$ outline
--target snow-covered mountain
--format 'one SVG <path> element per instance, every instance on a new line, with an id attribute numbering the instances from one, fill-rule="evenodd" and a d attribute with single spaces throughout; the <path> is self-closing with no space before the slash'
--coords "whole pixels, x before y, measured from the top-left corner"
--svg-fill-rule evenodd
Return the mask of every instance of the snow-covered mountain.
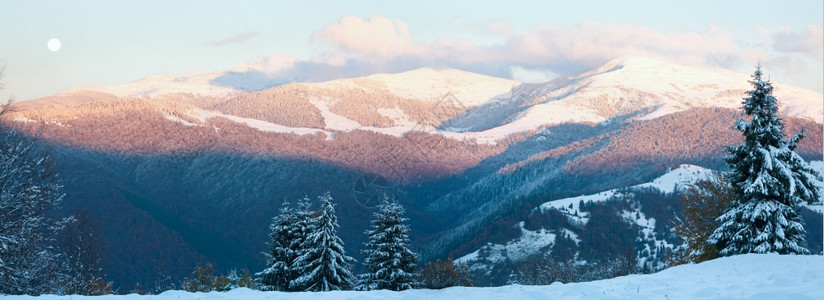
<path id="1" fill-rule="evenodd" d="M 309 102 L 322 112 L 326 131 L 367 130 L 397 136 L 415 130 L 423 130 L 459 140 L 476 140 L 480 142 L 494 143 L 515 133 L 534 131 L 544 127 L 566 123 L 600 123 L 609 121 L 617 117 L 630 116 L 635 120 L 650 120 L 674 113 L 700 107 L 739 108 L 748 86 L 749 75 L 718 69 L 704 69 L 682 66 L 640 57 L 625 57 L 611 61 L 600 67 L 578 74 L 568 75 L 543 84 L 521 84 L 517 82 L 453 69 L 423 68 L 395 74 L 378 74 L 365 77 L 304 84 L 293 87 L 307 95 L 303 101 Z M 188 93 L 220 97 L 244 92 L 214 84 L 215 80 L 222 72 L 192 76 L 158 75 L 120 86 L 80 88 L 116 95 L 133 97 L 156 96 L 172 93 Z M 775 94 L 779 99 L 782 115 L 808 119 L 820 124 L 824 120 L 824 98 L 820 93 L 782 84 L 776 77 Z M 380 95 L 391 95 L 397 97 L 392 103 L 359 107 L 393 120 L 392 126 L 374 126 L 352 116 L 329 111 L 342 97 L 380 97 Z M 397 101 L 423 100 L 423 109 L 433 110 L 446 109 L 450 111 L 431 120 Z M 363 94 L 337 97 L 313 96 L 311 90 L 358 91 Z M 296 128 L 284 131 L 305 132 L 305 129 Z M 261 124 L 262 128 L 272 128 L 271 124 Z"/>
<path id="2" fill-rule="evenodd" d="M 634 203 L 617 212 L 625 222 L 632 224 L 638 231 L 636 241 L 644 246 L 635 248 L 638 267 L 654 271 L 664 265 L 660 258 L 682 246 L 674 244 L 666 235 L 662 236 L 661 228 L 669 228 L 672 224 L 656 224 L 663 221 L 646 214 L 641 202 L 632 200 L 638 190 L 652 189 L 664 194 L 671 194 L 688 187 L 697 181 L 710 178 L 715 171 L 698 166 L 682 165 L 649 182 L 619 189 L 613 189 L 597 193 L 548 201 L 537 206 L 532 212 L 531 216 L 544 214 L 551 210 L 556 212 L 566 220 L 567 228 L 561 227 L 553 229 L 543 228 L 527 229 L 525 220 L 517 222 L 517 233 L 511 240 L 501 243 L 490 242 L 476 250 L 459 258 L 455 259 L 455 263 L 467 263 L 473 271 L 488 272 L 502 264 L 523 263 L 529 258 L 551 253 L 562 236 L 580 246 L 582 241 L 578 236 L 580 232 L 592 218 L 593 212 L 586 210 L 583 206 L 601 203 L 608 201 L 629 201 Z M 809 209 L 821 213 L 823 203 L 819 203 L 805 206 Z M 811 161 L 810 165 L 821 170 L 822 161 Z M 820 177 L 817 182 L 819 188 L 824 188 L 824 184 Z M 575 259 L 582 260 L 576 253 Z"/>
<path id="3" fill-rule="evenodd" d="M 451 92 L 464 106 L 471 107 L 477 106 L 488 102 L 511 98 L 511 93 L 514 88 L 520 85 L 518 82 L 449 68 L 443 69 L 421 68 L 405 72 L 393 74 L 376 74 L 360 78 L 336 80 L 314 84 L 313 87 L 332 89 L 367 89 L 375 91 L 386 90 L 402 99 L 417 99 L 435 102 Z"/>
<path id="4" fill-rule="evenodd" d="M 580 74 L 566 76 L 544 84 L 523 85 L 513 91 L 513 97 L 476 108 L 452 123 L 459 123 L 468 128 L 485 129 L 464 134 L 474 138 L 496 140 L 514 133 L 532 130 L 545 126 L 571 122 L 580 123 L 586 122 L 601 123 L 622 116 L 632 116 L 640 120 L 649 120 L 677 112 L 699 107 L 739 108 L 745 91 L 751 87 L 747 84 L 750 76 L 723 70 L 709 70 L 675 65 L 655 60 L 637 57 L 626 57 L 611 61 L 602 66 Z M 820 124 L 824 118 L 824 102 L 821 94 L 804 89 L 776 83 L 775 95 L 780 99 L 782 114 L 812 120 Z M 487 117 L 490 111 L 509 112 L 505 117 L 491 120 Z"/>
<path id="5" fill-rule="evenodd" d="M 578 194 L 592 200 L 625 194 L 621 188 L 642 185 L 672 168 L 686 176 L 707 168 L 723 168 L 723 146 L 740 143 L 740 133 L 732 129 L 749 77 L 745 74 L 685 67 L 629 56 L 583 73 L 568 75 L 543 84 L 528 84 L 451 69 L 423 69 L 322 82 L 278 84 L 261 75 L 243 89 L 231 88 L 225 72 L 193 76 L 155 76 L 123 86 L 72 90 L 50 97 L 17 103 L 19 109 L 7 115 L 25 132 L 39 133 L 60 159 L 67 193 L 65 207 L 90 207 L 97 217 L 110 223 L 106 246 L 113 257 L 133 257 L 146 264 L 167 264 L 184 259 L 188 264 L 207 259 L 225 267 L 258 264 L 266 227 L 281 201 L 329 190 L 340 204 L 342 234 L 351 253 L 358 253 L 363 231 L 372 212 L 354 193 L 360 178 L 374 178 L 379 191 L 391 191 L 410 211 L 414 237 L 424 259 L 460 257 L 488 245 L 485 257 L 501 249 L 521 259 L 560 244 L 601 238 L 591 233 L 621 223 L 620 217 L 633 217 L 619 247 L 647 250 L 642 265 L 675 244 L 657 228 L 661 217 L 637 205 L 642 200 L 601 208 L 601 212 L 623 212 L 594 219 L 592 208 L 581 209 Z M 776 83 L 775 95 L 780 99 L 788 133 L 808 127 L 808 135 L 796 150 L 806 159 L 820 160 L 822 145 L 822 95 Z M 157 273 L 122 260 L 112 260 L 113 277 L 119 281 L 149 283 Z M 209 244 L 237 244 L 246 252 L 220 256 Z M 181 276 L 192 269 L 187 264 L 172 271 Z M 120 220 L 147 225 L 135 229 Z M 592 225 L 592 229 L 575 228 L 569 224 Z M 645 234 L 635 245 L 636 230 Z M 653 190 L 672 192 L 671 185 Z M 155 240 L 176 246 L 166 248 Z"/>
<path id="6" fill-rule="evenodd" d="M 576 243 L 580 243 L 576 233 L 564 227 L 562 233 L 544 229 L 532 230 L 525 229 L 523 220 L 519 225 L 521 236 L 503 244 L 490 243 L 482 247 L 484 251 L 488 251 L 483 261 L 477 261 L 481 248 L 455 260 L 456 262 L 473 264 L 475 268 L 484 266 L 476 266 L 475 263 L 485 264 L 492 263 L 499 263 L 505 260 L 524 261 L 528 256 L 538 254 L 544 251 L 550 251 L 559 233 L 571 236 Z M 590 213 L 584 211 L 580 204 L 585 203 L 594 203 L 619 199 L 627 193 L 626 189 L 614 189 L 597 193 L 549 201 L 538 206 L 535 210 L 546 211 L 552 209 L 559 211 L 575 226 L 582 227 L 590 220 Z M 702 167 L 690 165 L 683 165 L 649 182 L 630 187 L 630 189 L 651 188 L 664 193 L 674 193 L 678 187 L 683 188 L 699 180 L 708 178 L 713 171 Z M 653 235 L 656 220 L 645 216 L 638 210 L 624 212 L 623 214 L 642 228 L 643 236 Z M 673 245 L 665 245 L 666 241 L 656 241 L 656 243 L 667 246 L 672 249 Z M 643 265 L 643 260 L 638 263 Z"/>

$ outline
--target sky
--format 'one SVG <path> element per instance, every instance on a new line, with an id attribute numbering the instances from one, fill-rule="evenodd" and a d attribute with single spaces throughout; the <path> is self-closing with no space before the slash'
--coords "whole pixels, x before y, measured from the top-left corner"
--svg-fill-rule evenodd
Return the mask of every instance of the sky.
<path id="1" fill-rule="evenodd" d="M 821 93 L 824 89 L 824 0 L 770 1 L 636 1 L 269 1 L 24 1 L 0 0 L 0 58 L 0 66 L 4 66 L 0 99 L 12 97 L 19 101 L 52 95 L 71 88 L 86 86 L 119 85 L 157 74 L 191 75 L 227 71 L 240 75 L 254 75 L 274 82 L 319 81 L 381 73 L 394 73 L 422 67 L 453 68 L 527 82 L 540 82 L 595 67 L 622 56 L 643 56 L 689 66 L 721 68 L 749 74 L 759 62 L 772 81 L 802 87 Z M 50 39 L 60 40 L 58 49 Z"/>

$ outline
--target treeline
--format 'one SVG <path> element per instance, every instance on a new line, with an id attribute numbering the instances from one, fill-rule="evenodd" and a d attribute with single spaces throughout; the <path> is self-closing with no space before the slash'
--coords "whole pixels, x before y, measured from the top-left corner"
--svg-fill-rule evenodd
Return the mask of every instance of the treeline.
<path id="1" fill-rule="evenodd" d="M 476 286 L 495 286 L 507 284 L 550 284 L 556 281 L 565 283 L 595 280 L 630 274 L 656 272 L 669 267 L 687 262 L 699 262 L 718 257 L 718 250 L 706 245 L 706 239 L 719 224 L 715 219 L 723 213 L 726 203 L 733 200 L 727 195 L 732 193 L 730 188 L 711 178 L 668 194 L 653 188 L 624 189 L 603 202 L 582 201 L 573 206 L 547 209 L 527 209 L 492 223 L 473 239 L 475 247 L 457 248 L 461 254 L 477 249 L 477 256 L 467 261 L 469 277 Z M 508 253 L 506 245 L 522 236 L 518 222 L 523 222 L 523 230 L 544 231 L 556 235 L 552 245 L 523 259 L 513 259 L 524 255 Z M 805 247 L 813 253 L 820 253 L 822 240 L 819 227 L 822 221 L 822 215 L 803 208 L 801 214 L 806 228 L 812 228 L 807 233 Z M 650 226 L 640 220 L 654 220 L 654 226 Z M 582 218 L 587 218 L 586 222 L 578 222 Z"/>
<path id="2" fill-rule="evenodd" d="M 148 290 L 136 285 L 126 293 L 155 294 L 168 290 L 181 289 L 192 292 L 226 291 L 236 288 L 248 288 L 269 291 L 295 292 L 302 291 L 361 290 L 390 290 L 397 291 L 420 288 L 438 289 L 457 285 L 471 286 L 466 266 L 449 261 L 433 261 L 420 268 L 417 254 L 409 249 L 409 228 L 404 217 L 405 210 L 398 202 L 385 197 L 374 214 L 370 229 L 366 233 L 368 239 L 362 251 L 364 273 L 356 275 L 352 272 L 353 266 L 357 262 L 346 254 L 342 241 L 337 235 L 338 225 L 332 195 L 328 192 L 317 198 L 318 210 L 312 210 L 312 201 L 307 197 L 299 199 L 295 208 L 286 201 L 270 225 L 268 251 L 263 253 L 267 261 L 265 269 L 253 274 L 247 269 L 239 271 L 233 269 L 226 275 L 216 274 L 211 263 L 195 267 L 191 274 L 175 284 L 169 277 L 164 277 Z"/>
<path id="3" fill-rule="evenodd" d="M 267 121 L 272 123 L 290 127 L 300 127 L 324 129 L 325 125 L 321 111 L 308 100 L 312 97 L 307 92 L 308 86 L 301 84 L 294 84 L 281 87 L 277 87 L 256 92 L 238 94 L 209 108 L 217 110 L 225 114 Z"/>
<path id="4" fill-rule="evenodd" d="M 438 99 L 411 99 L 399 97 L 384 87 L 377 86 L 368 80 L 356 80 L 359 85 L 336 88 L 321 88 L 303 84 L 295 84 L 267 89 L 262 91 L 240 94 L 206 108 L 214 109 L 226 114 L 261 120 L 290 127 L 325 128 L 325 123 L 320 110 L 312 102 L 324 102 L 332 113 L 354 120 L 363 125 L 384 128 L 399 125 L 392 119 L 380 113 L 378 109 L 401 109 L 411 122 L 438 126 L 443 122 L 457 116 L 468 108 L 452 105 L 439 105 Z"/>
<path id="5" fill-rule="evenodd" d="M 273 156 L 303 160 L 319 160 L 370 173 L 378 174 L 393 180 L 411 182 L 436 178 L 458 173 L 505 149 L 506 145 L 480 145 L 422 132 L 412 132 L 403 137 L 395 137 L 367 131 L 337 132 L 331 141 L 324 135 L 305 135 L 265 132 L 219 117 L 209 118 L 203 126 L 190 126 L 168 120 L 163 113 L 146 108 L 133 110 L 114 110 L 108 114 L 91 114 L 80 117 L 66 119 L 65 124 L 44 124 L 28 122 L 15 122 L 15 126 L 32 134 L 42 130 L 41 138 L 49 142 L 92 150 L 128 154 L 182 154 L 212 151 L 243 154 Z"/>

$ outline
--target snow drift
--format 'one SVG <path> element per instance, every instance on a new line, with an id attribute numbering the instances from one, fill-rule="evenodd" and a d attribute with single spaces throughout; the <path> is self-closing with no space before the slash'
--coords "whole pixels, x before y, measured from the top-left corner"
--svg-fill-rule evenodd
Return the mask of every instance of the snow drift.
<path id="1" fill-rule="evenodd" d="M 565 284 L 557 283 L 547 286 L 527 286 L 513 285 L 489 288 L 454 287 L 441 290 L 410 290 L 401 292 L 381 291 L 360 292 L 352 291 L 341 291 L 317 293 L 294 293 L 264 292 L 245 289 L 236 289 L 228 292 L 192 293 L 180 291 L 170 291 L 157 295 L 115 295 L 92 297 L 47 295 L 38 297 L 22 296 L 8 296 L 4 298 L 9 300 L 24 299 L 50 300 L 55 299 L 131 299 L 135 300 L 148 299 L 162 300 L 167 299 L 297 299 L 373 299 L 377 300 L 412 299 L 797 299 L 822 299 L 822 255 L 805 256 L 768 254 L 749 254 L 718 259 L 699 264 L 677 266 L 655 274 L 643 275 L 632 275 L 599 281 Z"/>

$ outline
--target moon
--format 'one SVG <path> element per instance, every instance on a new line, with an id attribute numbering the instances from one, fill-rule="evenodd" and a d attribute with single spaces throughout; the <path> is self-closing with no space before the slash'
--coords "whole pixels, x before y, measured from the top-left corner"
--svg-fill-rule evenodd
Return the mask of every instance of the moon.
<path id="1" fill-rule="evenodd" d="M 53 39 L 48 40 L 47 44 L 47 48 L 52 52 L 56 52 L 60 50 L 61 46 L 61 42 L 60 40 L 56 38 L 51 38 Z"/>

